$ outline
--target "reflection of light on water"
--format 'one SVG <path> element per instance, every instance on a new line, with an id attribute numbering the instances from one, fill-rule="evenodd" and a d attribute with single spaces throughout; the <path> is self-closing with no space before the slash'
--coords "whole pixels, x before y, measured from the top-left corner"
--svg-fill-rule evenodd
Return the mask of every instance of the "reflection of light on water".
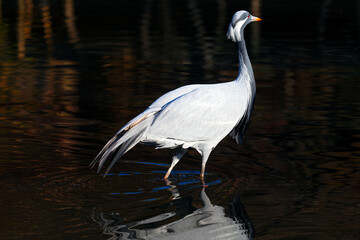
<path id="1" fill-rule="evenodd" d="M 170 174 L 170 178 L 174 180 L 179 178 L 179 175 L 181 179 L 182 178 L 188 176 L 195 177 L 196 179 L 199 174 L 200 176 L 200 171 L 192 170 L 173 170 L 171 176 Z M 171 165 L 167 164 L 161 163 L 148 162 L 136 161 L 128 161 L 126 160 L 122 162 L 124 162 L 136 164 L 150 165 L 155 166 L 165 167 L 167 168 Z M 123 172 L 115 174 L 110 172 L 106 175 L 104 174 L 102 175 L 103 177 L 108 176 L 115 176 L 113 175 L 121 176 L 125 176 L 143 174 L 140 172 Z M 166 170 L 155 170 L 151 172 L 154 173 L 161 173 L 162 175 L 166 173 Z M 205 171 L 205 175 L 208 175 L 207 171 L 206 173 Z M 198 182 L 200 182 L 200 180 L 195 180 Z"/>
<path id="2" fill-rule="evenodd" d="M 163 166 L 169 167 L 171 165 L 167 164 L 156 163 L 150 162 L 146 162 L 136 161 L 132 161 L 135 163 L 148 165 Z"/>
<path id="3" fill-rule="evenodd" d="M 171 176 L 172 182 L 163 180 L 159 180 L 167 185 L 158 187 L 160 186 L 155 187 L 150 190 L 149 189 L 145 190 L 140 188 L 135 191 L 121 192 L 112 192 L 108 194 L 112 196 L 121 195 L 130 195 L 143 194 L 143 196 L 165 190 L 170 191 L 172 195 L 170 199 L 174 200 L 180 198 L 180 195 L 176 186 L 182 187 L 182 190 L 186 190 L 203 188 L 205 184 L 203 181 L 198 178 L 200 171 L 192 170 L 174 170 Z M 127 171 L 123 171 L 119 173 L 111 173 L 107 174 L 107 177 L 123 177 L 125 178 L 137 175 L 146 175 L 146 173 L 135 171 L 137 172 Z M 127 162 L 133 164 L 139 164 L 150 165 L 155 166 L 168 167 L 168 164 L 156 163 L 152 162 L 130 161 L 126 161 Z M 223 181 L 219 179 L 215 179 L 210 182 L 206 182 L 206 186 L 210 186 L 219 184 Z M 150 172 L 152 173 L 161 174 L 161 177 L 167 171 L 163 170 L 154 170 Z M 157 198 L 150 198 L 142 201 L 149 201 L 158 200 Z M 209 175 L 206 172 L 205 175 Z"/>
<path id="4" fill-rule="evenodd" d="M 190 206 L 188 198 L 180 198 L 180 194 L 176 186 L 167 181 L 167 190 L 171 191 L 173 195 L 172 202 L 177 204 L 176 211 L 172 211 L 153 216 L 143 220 L 130 223 L 122 224 L 124 219 L 115 212 L 107 216 L 102 212 L 92 217 L 103 229 L 104 234 L 111 236 L 109 239 L 227 239 L 252 239 L 253 235 L 253 229 L 244 209 L 238 198 L 235 198 L 229 206 L 230 217 L 225 215 L 225 210 L 223 207 L 211 204 L 210 198 L 206 195 L 205 188 L 201 190 L 200 196 L 203 206 L 193 211 L 186 209 Z M 177 220 L 176 217 L 179 211 L 184 211 L 191 212 Z M 147 199 L 146 201 L 153 201 L 157 199 Z"/>

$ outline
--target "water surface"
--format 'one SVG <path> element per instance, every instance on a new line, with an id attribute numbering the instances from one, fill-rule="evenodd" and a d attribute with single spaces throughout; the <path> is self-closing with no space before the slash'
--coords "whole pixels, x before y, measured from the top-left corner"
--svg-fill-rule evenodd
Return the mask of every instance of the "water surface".
<path id="1" fill-rule="evenodd" d="M 359 160 L 360 154 L 359 116 L 360 99 L 359 94 L 360 1 L 320 1 L 175 1 L 62 1 L 5 0 L 0 2 L 0 201 L 0 239 L 196 239 L 302 239 L 360 239 L 360 209 Z M 156 150 L 138 145 L 123 157 L 106 178 L 87 167 L 106 142 L 122 125 L 142 111 L 159 96 L 179 86 L 195 83 L 213 83 L 231 81 L 237 76 L 236 47 L 224 37 L 233 12 L 244 8 L 264 20 L 260 23 L 253 23 L 246 28 L 246 40 L 257 83 L 257 97 L 251 122 L 242 145 L 238 145 L 229 137 L 225 138 L 212 153 L 207 165 L 206 189 L 199 179 L 200 157 L 195 151 L 189 151 L 175 168 L 168 183 L 162 179 L 171 161 L 172 150 Z"/>

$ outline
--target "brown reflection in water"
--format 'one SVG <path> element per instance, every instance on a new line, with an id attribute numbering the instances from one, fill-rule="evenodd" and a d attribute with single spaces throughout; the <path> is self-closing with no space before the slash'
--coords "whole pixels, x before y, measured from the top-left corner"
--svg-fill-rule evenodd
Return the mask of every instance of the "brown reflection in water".
<path id="1" fill-rule="evenodd" d="M 253 24 L 252 29 L 251 41 L 251 45 L 250 45 L 252 48 L 253 57 L 258 57 L 260 48 L 260 42 L 261 34 L 260 36 L 261 30 L 261 24 Z M 262 9 L 261 4 L 261 0 L 252 0 L 251 3 L 251 14 L 254 16 L 261 18 L 262 15 L 261 10 Z"/>
<path id="2" fill-rule="evenodd" d="M 43 26 L 44 30 L 44 36 L 47 46 L 47 52 L 48 56 L 50 59 L 53 58 L 54 44 L 53 39 L 53 35 L 52 24 L 50 8 L 48 0 L 42 0 L 42 4 L 41 9 Z"/>
<path id="3" fill-rule="evenodd" d="M 204 66 L 192 61 L 193 53 L 189 46 L 195 42 L 199 47 L 205 68 L 217 66 L 217 55 L 231 44 L 224 39 L 229 18 L 225 18 L 228 1 L 218 1 L 216 32 L 215 36 L 210 35 L 198 1 L 191 1 L 184 7 L 191 12 L 184 15 L 198 34 L 196 40 L 179 31 L 176 26 L 183 22 L 170 14 L 173 10 L 169 1 L 156 2 L 149 0 L 140 8 L 141 26 L 134 25 L 131 33 L 140 32 L 111 42 L 111 50 L 101 52 L 99 59 L 100 74 L 92 77 L 104 81 L 104 87 L 90 97 L 97 100 L 98 109 L 85 110 L 81 104 L 81 71 L 76 65 L 88 66 L 86 60 L 79 62 L 71 58 L 57 59 L 54 53 L 57 30 L 51 1 L 43 1 L 40 9 L 30 0 L 18 0 L 17 27 L 17 45 L 12 54 L 7 29 L 0 37 L 1 46 L 8 51 L 1 51 L 0 98 L 0 117 L 2 142 L 0 167 L 3 198 L 7 207 L 1 209 L 1 226 L 6 229 L 22 226 L 7 235 L 17 233 L 21 238 L 27 234 L 58 233 L 72 233 L 79 231 L 81 237 L 88 236 L 88 232 L 95 231 L 92 223 L 86 222 L 93 206 L 104 203 L 109 210 L 117 206 L 134 222 L 145 212 L 149 215 L 155 210 L 146 208 L 147 204 L 138 201 L 147 199 L 150 195 L 134 196 L 103 201 L 109 193 L 126 189 L 130 192 L 142 187 L 149 193 L 160 174 L 150 172 L 163 169 L 159 167 L 141 167 L 126 163 L 119 164 L 115 171 L 149 172 L 148 176 L 143 177 L 103 179 L 84 167 L 89 162 L 97 148 L 124 123 L 141 111 L 157 97 L 169 90 L 196 80 L 192 71 L 199 71 Z M 298 46 L 298 42 L 291 39 L 279 46 L 272 46 L 268 39 L 270 53 L 260 45 L 263 28 L 261 24 L 251 25 L 250 57 L 262 53 L 262 62 L 252 61 L 259 90 L 253 116 L 243 146 L 236 145 L 231 138 L 224 139 L 209 160 L 209 178 L 231 178 L 206 191 L 213 204 L 224 206 L 224 197 L 239 192 L 259 235 L 268 239 L 289 238 L 309 238 L 328 239 L 341 233 L 355 236 L 358 223 L 357 217 L 359 184 L 358 163 L 360 137 L 356 132 L 360 123 L 356 110 L 359 105 L 358 84 L 357 66 L 331 61 L 330 56 L 338 60 L 349 59 L 355 63 L 358 58 L 342 45 L 340 49 L 320 43 Z M 84 41 L 76 28 L 74 2 L 65 0 L 61 21 L 68 34 L 66 41 L 76 48 Z M 150 149 L 129 152 L 126 158 L 166 163 L 167 153 Z M 179 165 L 179 169 L 195 169 L 200 166 L 198 155 L 189 153 Z M 105 113 L 112 116 L 103 121 L 80 118 L 81 111 Z M 42 44 L 41 54 L 48 54 L 48 59 L 27 58 L 31 53 L 31 43 Z M 236 75 L 236 71 L 226 67 L 218 70 L 220 77 L 215 81 L 229 81 Z M 264 4 L 259 0 L 252 0 L 251 13 L 262 18 Z M 170 195 L 159 192 L 154 195 L 161 202 L 167 202 Z M 42 26 L 33 23 L 34 10 L 40 12 Z M 321 36 L 330 27 L 325 19 L 318 28 Z M 40 40 L 31 38 L 35 31 L 45 33 Z M 93 131 L 86 128 L 93 125 L 102 126 L 101 130 Z M 314 44 L 318 52 L 318 57 L 310 52 Z M 3 11 L 0 0 L 0 25 Z M 161 19 L 163 23 L 155 26 L 156 19 Z M 326 18 L 328 12 L 324 10 L 320 16 Z M 99 46 L 106 45 L 105 41 L 98 40 Z M 187 190 L 183 196 L 191 194 L 193 190 Z M 134 207 L 137 215 L 128 211 Z M 86 46 L 79 54 L 86 54 Z"/>
<path id="4" fill-rule="evenodd" d="M 152 4 L 153 0 L 145 0 L 141 22 L 140 30 L 141 36 L 141 45 L 140 45 L 143 50 L 142 51 L 145 59 L 150 59 L 152 54 L 151 53 L 151 47 L 150 28 L 151 24 Z"/>
<path id="5" fill-rule="evenodd" d="M 76 18 L 74 10 L 74 4 L 73 0 L 64 0 L 64 19 L 67 29 L 69 37 L 69 43 L 75 44 L 76 48 L 80 47 L 79 46 L 79 36 L 78 31 L 76 25 L 76 21 L 75 23 Z"/>
<path id="6" fill-rule="evenodd" d="M 84 143 L 78 140 L 83 133 L 77 132 L 74 128 L 92 123 L 74 116 L 78 113 L 78 77 L 79 73 L 77 68 L 72 66 L 77 65 L 76 61 L 65 59 L 59 60 L 53 55 L 54 45 L 53 37 L 54 33 L 52 27 L 50 5 L 48 1 L 42 1 L 39 8 L 34 8 L 32 0 L 18 0 L 18 7 L 17 29 L 18 41 L 17 56 L 22 59 L 17 62 L 12 62 L 12 58 L 5 55 L 0 58 L 5 60 L 1 65 L 0 83 L 1 89 L 0 104 L 4 106 L 0 110 L 8 138 L 13 141 L 13 146 L 9 146 L 17 155 L 21 146 L 33 142 L 36 149 L 39 142 L 44 141 L 43 145 L 52 144 L 66 157 L 78 147 Z M 27 58 L 26 52 L 32 54 L 33 48 L 25 49 L 26 43 L 36 43 L 37 39 L 31 39 L 32 31 L 40 29 L 33 26 L 33 9 L 40 9 L 42 26 L 47 49 L 46 68 L 39 68 L 37 62 L 41 59 Z M 74 25 L 73 6 L 70 1 L 66 1 L 66 26 L 71 34 L 69 34 L 70 42 L 75 42 L 79 41 Z M 0 41 L 5 44 L 8 37 L 4 33 Z M 31 166 L 35 170 L 39 166 Z M 7 53 L 7 49 L 1 53 Z M 5 46 L 6 49 L 12 46 Z M 44 175 L 48 174 L 44 171 Z"/>
<path id="7" fill-rule="evenodd" d="M 17 30 L 18 35 L 18 39 L 17 37 L 18 43 L 18 58 L 22 58 L 25 57 L 25 53 L 26 47 L 25 48 L 26 43 L 26 39 L 30 37 L 29 35 L 31 31 L 31 27 L 32 13 L 31 15 L 32 9 L 32 5 L 31 1 L 28 7 L 26 3 L 25 5 L 25 0 L 18 0 L 18 27 L 17 25 L 18 31 Z"/>
<path id="8" fill-rule="evenodd" d="M 197 5 L 197 0 L 189 0 L 189 4 L 188 6 L 190 11 L 190 17 L 193 22 L 193 25 L 195 29 L 195 32 L 196 40 L 198 43 L 199 48 L 202 49 L 203 53 L 203 61 L 204 59 L 203 67 L 205 70 L 210 69 L 214 66 L 214 48 L 213 44 L 212 39 L 208 39 L 207 33 L 206 33 L 204 21 L 201 10 L 200 9 Z M 205 78 L 208 78 L 208 75 L 205 75 Z"/>
<path id="9" fill-rule="evenodd" d="M 34 5 L 32 0 L 18 0 L 18 21 L 17 28 L 18 54 L 18 58 L 24 58 L 26 55 L 26 44 L 27 40 L 30 40 L 32 31 Z M 47 0 L 43 0 L 41 3 L 41 8 L 40 8 L 42 19 L 41 17 L 44 34 L 44 38 L 47 44 L 47 53 L 49 58 L 52 58 L 54 48 L 53 43 L 53 34 L 51 17 L 50 6 L 49 2 Z M 75 44 L 75 47 L 78 48 L 79 37 L 77 29 L 75 22 L 74 7 L 73 0 L 64 0 L 64 20 L 69 36 L 69 42 Z"/>

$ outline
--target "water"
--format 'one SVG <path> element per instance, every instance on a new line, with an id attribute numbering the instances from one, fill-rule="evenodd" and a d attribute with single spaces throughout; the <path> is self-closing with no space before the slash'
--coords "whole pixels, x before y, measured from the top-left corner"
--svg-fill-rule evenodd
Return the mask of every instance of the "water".
<path id="1" fill-rule="evenodd" d="M 0 239 L 212 239 L 312 239 L 359 239 L 360 189 L 359 91 L 360 1 L 320 1 L 195 1 L 77 1 L 67 0 L 59 1 L 5 0 L 0 2 L 0 193 Z M 224 139 L 214 151 L 207 165 L 206 189 L 199 180 L 200 156 L 194 151 L 188 152 L 176 167 L 168 183 L 162 179 L 170 162 L 172 151 L 137 146 L 123 157 L 105 179 L 87 166 L 105 143 L 123 124 L 142 111 L 160 95 L 179 86 L 192 83 L 210 83 L 232 81 L 237 74 L 236 47 L 224 38 L 232 13 L 240 9 L 248 9 L 256 16 L 262 17 L 264 21 L 247 26 L 246 39 L 257 82 L 257 95 L 254 112 L 243 145 L 238 145 L 230 138 Z"/>

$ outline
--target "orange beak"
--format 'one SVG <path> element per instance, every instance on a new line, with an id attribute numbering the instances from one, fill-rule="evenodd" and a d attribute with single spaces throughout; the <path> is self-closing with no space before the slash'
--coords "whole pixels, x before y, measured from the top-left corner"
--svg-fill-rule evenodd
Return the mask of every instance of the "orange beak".
<path id="1" fill-rule="evenodd" d="M 262 21 L 262 19 L 257 17 L 256 16 L 254 20 L 253 18 L 253 21 Z"/>

